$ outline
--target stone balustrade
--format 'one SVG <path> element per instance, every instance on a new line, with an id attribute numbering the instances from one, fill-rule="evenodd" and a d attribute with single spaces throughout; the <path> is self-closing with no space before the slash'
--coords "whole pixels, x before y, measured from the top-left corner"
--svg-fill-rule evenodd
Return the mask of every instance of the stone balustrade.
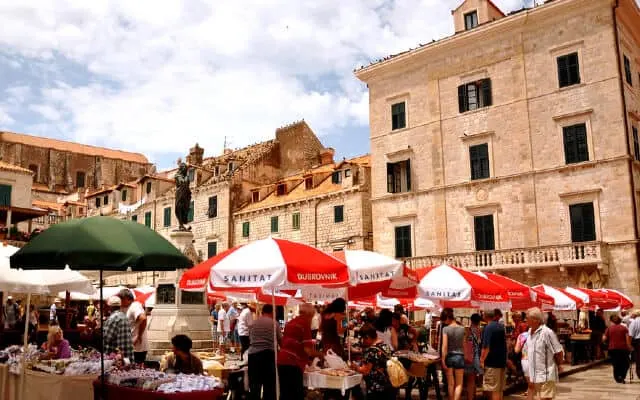
<path id="1" fill-rule="evenodd" d="M 489 270 L 528 269 L 551 267 L 565 267 L 585 265 L 599 265 L 607 263 L 607 248 L 606 243 L 598 242 L 582 242 L 563 245 L 544 246 L 531 248 L 482 251 L 454 254 L 413 257 L 405 260 L 407 265 L 411 268 L 418 268 L 446 263 L 450 265 L 473 270 Z"/>

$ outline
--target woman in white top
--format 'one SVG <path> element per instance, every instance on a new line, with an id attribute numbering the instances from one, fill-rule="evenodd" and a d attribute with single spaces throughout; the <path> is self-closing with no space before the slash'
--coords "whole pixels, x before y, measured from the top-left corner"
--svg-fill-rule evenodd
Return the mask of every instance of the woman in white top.
<path id="1" fill-rule="evenodd" d="M 393 314 L 390 310 L 384 309 L 380 311 L 380 312 L 375 324 L 378 339 L 383 343 L 388 345 L 392 350 L 396 350 L 398 346 L 398 338 L 397 331 L 393 327 Z"/>

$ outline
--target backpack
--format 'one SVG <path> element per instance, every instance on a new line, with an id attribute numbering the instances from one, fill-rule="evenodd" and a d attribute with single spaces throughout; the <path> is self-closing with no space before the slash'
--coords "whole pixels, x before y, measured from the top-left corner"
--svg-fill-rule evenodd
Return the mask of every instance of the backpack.
<path id="1" fill-rule="evenodd" d="M 407 371 L 399 360 L 386 352 L 382 347 L 379 347 L 382 352 L 387 356 L 386 367 L 388 376 L 391 384 L 394 388 L 398 388 L 403 386 L 409 381 L 409 377 Z"/>

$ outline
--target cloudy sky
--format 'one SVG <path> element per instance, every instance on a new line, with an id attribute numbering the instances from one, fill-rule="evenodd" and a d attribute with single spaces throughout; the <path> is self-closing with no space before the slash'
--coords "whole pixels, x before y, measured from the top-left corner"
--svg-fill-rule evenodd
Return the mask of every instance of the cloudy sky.
<path id="1" fill-rule="evenodd" d="M 368 153 L 368 101 L 366 87 L 353 76 L 353 68 L 373 60 L 453 33 L 451 12 L 462 0 L 89 0 L 1 0 L 0 9 L 0 130 L 16 131 L 142 152 L 161 167 L 171 167 L 197 140 L 209 156 L 221 152 L 225 136 L 233 148 L 272 138 L 275 128 L 304 118 L 327 146 L 335 147 L 339 157 Z M 506 13 L 534 0 L 493 0 Z"/>

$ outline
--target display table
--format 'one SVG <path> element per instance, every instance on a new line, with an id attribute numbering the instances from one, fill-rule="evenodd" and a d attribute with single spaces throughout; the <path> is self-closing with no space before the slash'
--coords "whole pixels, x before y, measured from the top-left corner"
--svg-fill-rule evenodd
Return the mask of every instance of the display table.
<path id="1" fill-rule="evenodd" d="M 163 393 L 119 386 L 109 384 L 105 384 L 104 388 L 101 392 L 101 385 L 100 381 L 93 381 L 94 400 L 122 400 L 126 399 L 145 400 L 216 400 L 222 398 L 223 390 L 219 389 L 208 391 L 203 391 L 179 393 Z M 103 397 L 99 396 L 103 393 Z"/>
<path id="2" fill-rule="evenodd" d="M 437 372 L 437 368 L 440 363 L 440 358 L 421 361 L 415 361 L 409 360 L 404 354 L 397 354 L 398 358 L 406 368 L 408 364 L 407 372 L 409 376 L 409 380 L 405 391 L 406 395 L 406 399 L 410 399 L 411 395 L 412 389 L 417 386 L 419 391 L 419 396 L 420 400 L 424 400 L 428 399 L 428 394 L 430 386 L 433 386 L 435 391 L 437 400 L 442 400 Z"/>
<path id="3" fill-rule="evenodd" d="M 593 344 L 591 340 L 591 334 L 574 334 L 570 336 L 570 341 L 569 350 L 572 355 L 571 358 L 571 364 L 575 365 L 581 362 L 587 363 L 591 361 L 595 352 L 593 348 Z"/>
<path id="4" fill-rule="evenodd" d="M 315 372 L 304 372 L 303 385 L 310 389 L 328 389 L 341 390 L 342 395 L 344 396 L 347 390 L 359 385 L 364 377 L 360 374 L 356 374 L 349 376 L 331 376 Z"/>
<path id="5" fill-rule="evenodd" d="M 28 370 L 25 370 L 25 395 L 24 400 L 83 400 L 93 398 L 93 389 L 92 382 L 96 379 L 96 375 L 78 376 L 68 376 L 51 374 Z M 1 386 L 1 390 L 2 400 L 15 400 L 19 399 L 20 375 L 8 374 L 5 384 Z M 0 368 L 0 376 L 5 373 Z M 0 382 L 5 378 L 0 377 Z"/>

